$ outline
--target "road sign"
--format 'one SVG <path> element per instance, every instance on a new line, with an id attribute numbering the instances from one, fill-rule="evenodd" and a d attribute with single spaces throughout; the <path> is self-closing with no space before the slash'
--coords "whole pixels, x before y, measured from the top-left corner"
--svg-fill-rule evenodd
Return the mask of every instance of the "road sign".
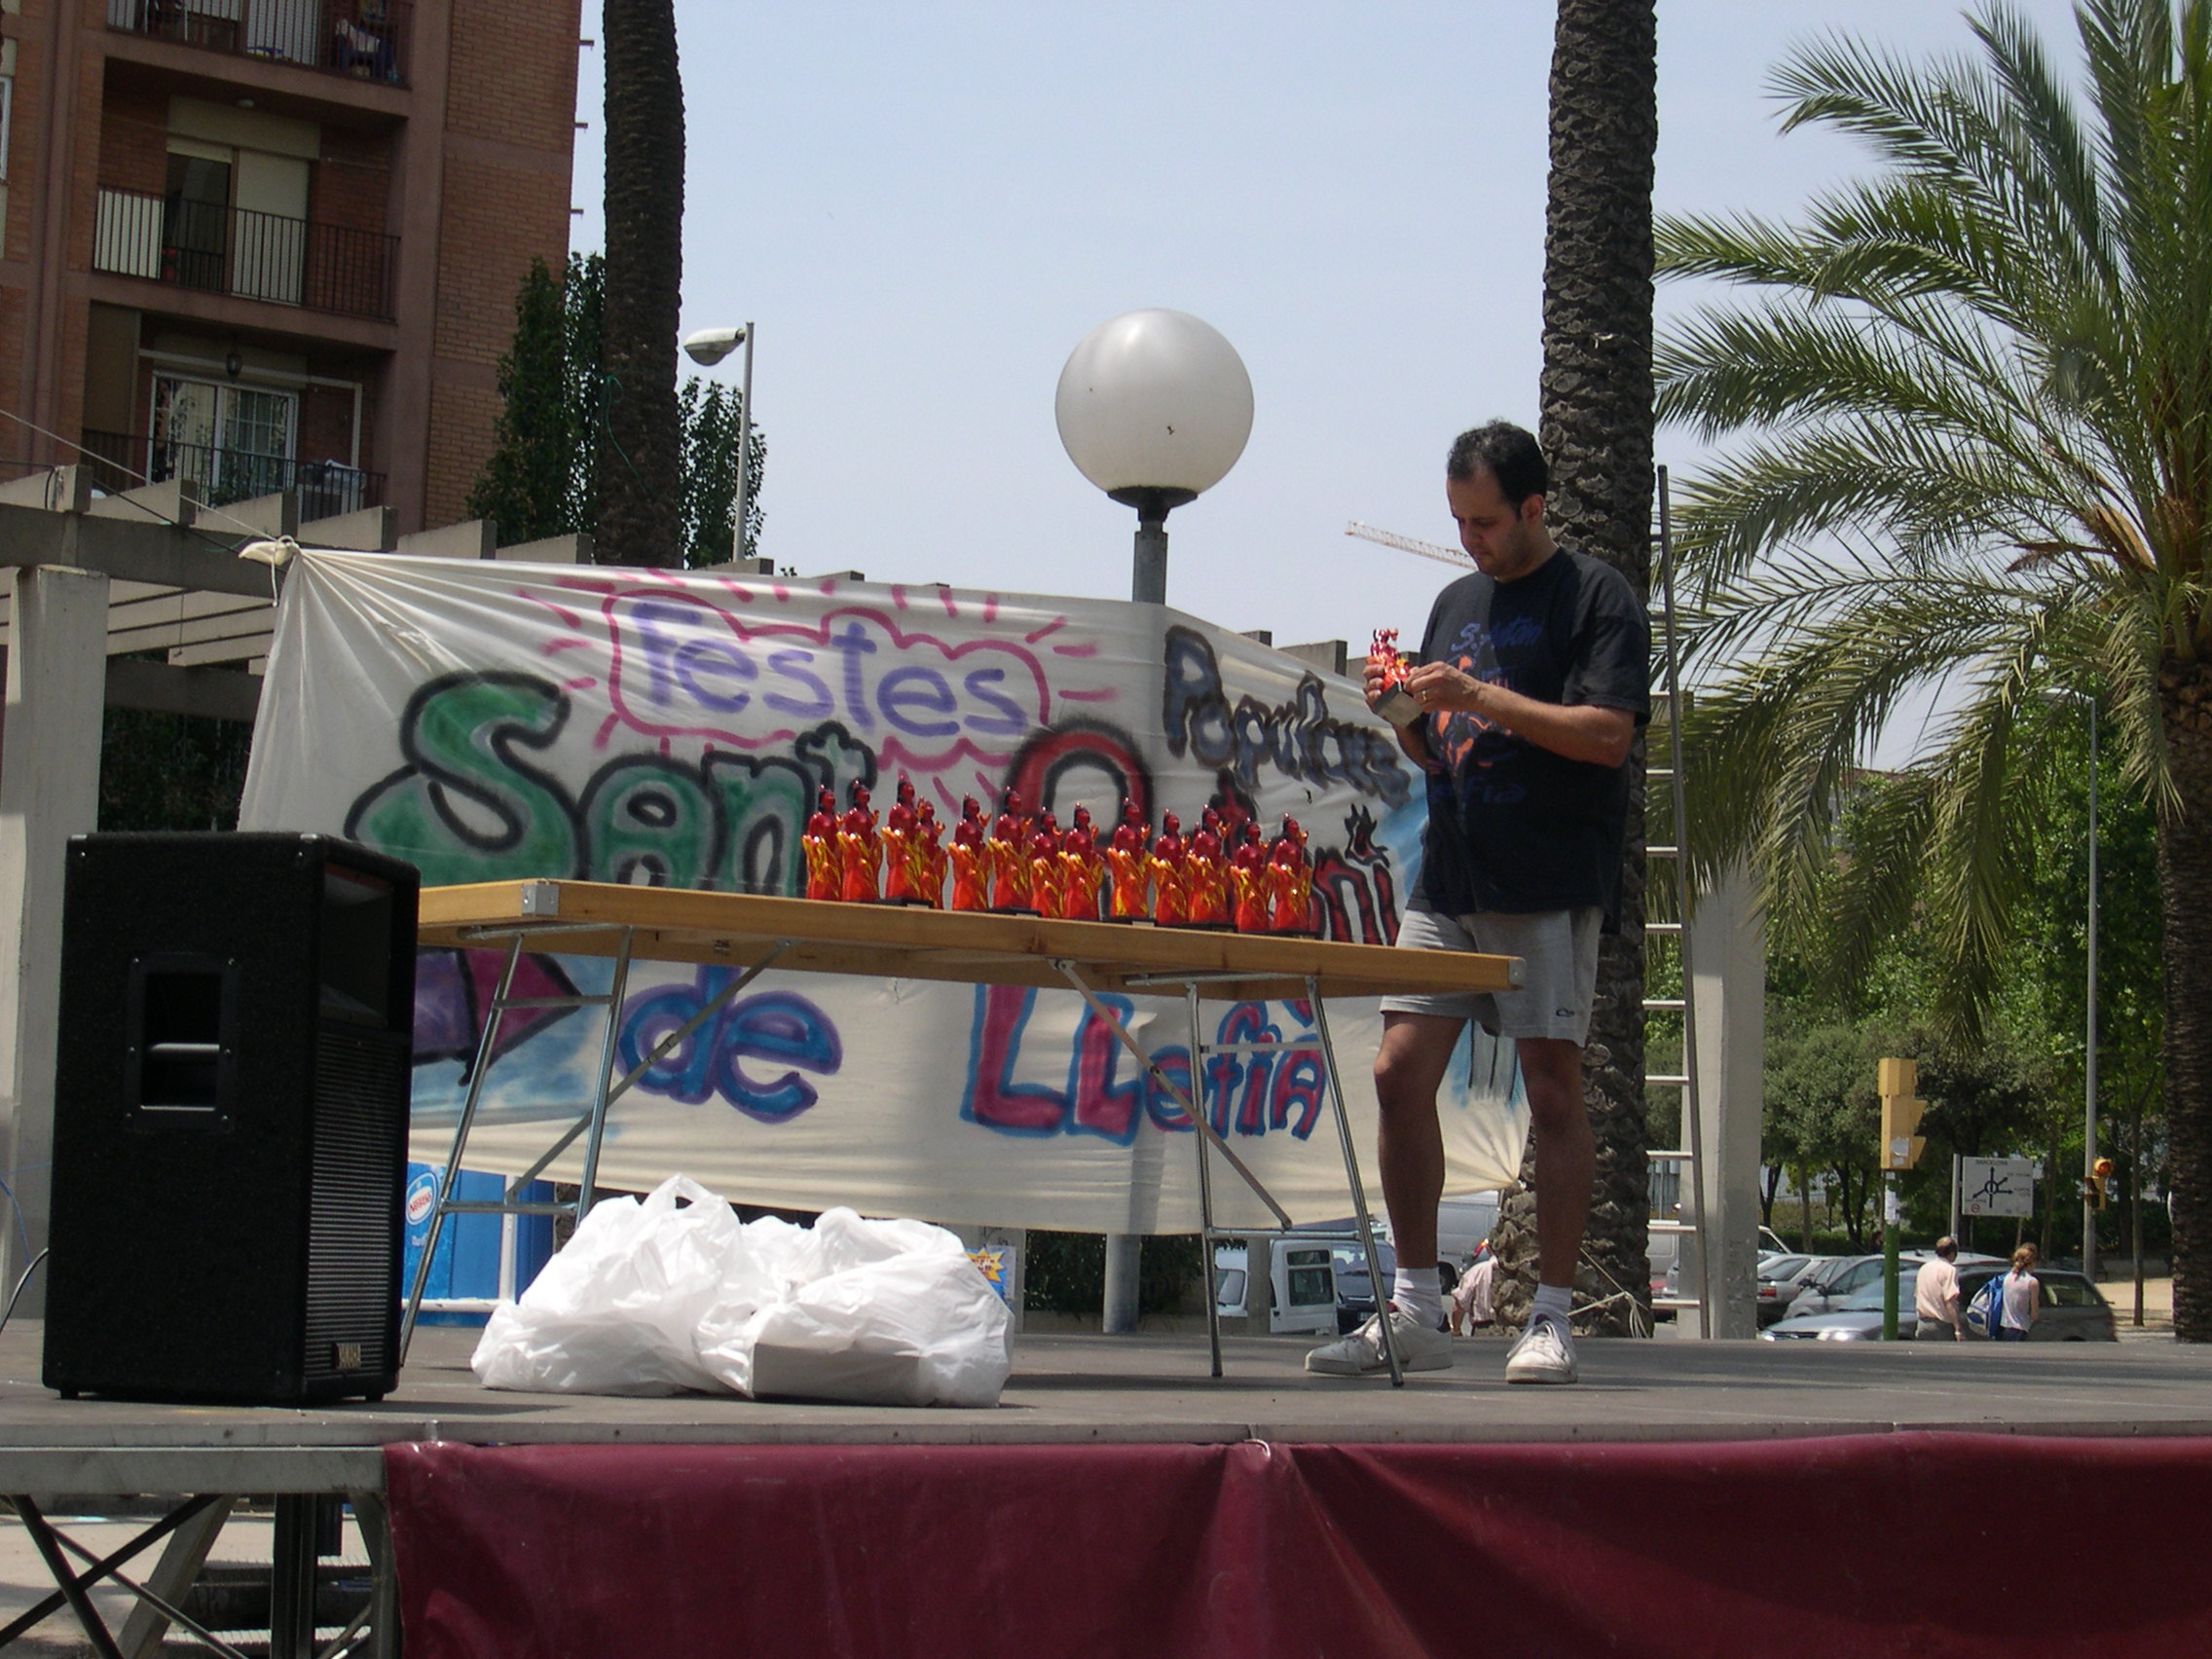
<path id="1" fill-rule="evenodd" d="M 1966 1157 L 1961 1160 L 1960 1185 L 1961 1212 L 1971 1216 L 2027 1216 L 2033 1214 L 2033 1182 L 2030 1160 L 2023 1158 L 1995 1158 Z"/>

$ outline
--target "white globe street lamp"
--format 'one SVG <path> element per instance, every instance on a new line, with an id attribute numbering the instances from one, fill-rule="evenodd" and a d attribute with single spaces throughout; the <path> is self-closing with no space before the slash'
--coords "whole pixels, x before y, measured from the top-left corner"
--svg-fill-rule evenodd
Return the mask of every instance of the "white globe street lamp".
<path id="1" fill-rule="evenodd" d="M 733 562 L 744 558 L 747 516 L 749 509 L 749 461 L 754 349 L 756 325 L 749 321 L 739 327 L 721 327 L 699 330 L 684 338 L 681 345 L 687 355 L 703 366 L 714 367 L 741 344 L 745 351 L 743 370 L 735 492 L 735 523 L 731 557 Z"/>
<path id="2" fill-rule="evenodd" d="M 1112 499 L 1138 510 L 1131 598 L 1140 603 L 1165 603 L 1166 514 L 1214 485 L 1235 464 L 1249 437 L 1253 414 L 1252 385 L 1241 359 L 1227 339 L 1204 321 L 1178 311 L 1151 309 L 1124 313 L 1098 326 L 1074 349 L 1060 376 L 1055 398 L 1056 423 L 1063 444 L 1079 470 Z"/>

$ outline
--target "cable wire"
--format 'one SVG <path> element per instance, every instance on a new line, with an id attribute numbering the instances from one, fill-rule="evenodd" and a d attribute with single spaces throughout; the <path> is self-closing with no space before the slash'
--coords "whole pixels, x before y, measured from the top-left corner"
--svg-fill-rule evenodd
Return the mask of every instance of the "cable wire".
<path id="1" fill-rule="evenodd" d="M 40 1265 L 46 1261 L 51 1252 L 49 1248 L 41 1250 L 26 1267 L 17 1282 L 4 1310 L 0 1310 L 0 1331 L 4 1331 L 32 1274 Z"/>

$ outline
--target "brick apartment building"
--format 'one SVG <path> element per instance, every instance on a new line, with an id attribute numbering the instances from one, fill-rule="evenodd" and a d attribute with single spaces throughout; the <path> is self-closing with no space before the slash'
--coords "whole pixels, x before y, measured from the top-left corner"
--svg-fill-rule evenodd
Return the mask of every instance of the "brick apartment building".
<path id="1" fill-rule="evenodd" d="M 513 297 L 533 254 L 559 268 L 568 250 L 579 0 L 0 0 L 0 479 L 91 454 L 113 486 L 186 477 L 213 502 L 297 489 L 302 520 L 389 504 L 403 533 L 455 520 L 489 450 L 498 407 L 494 364 L 511 336 Z"/>

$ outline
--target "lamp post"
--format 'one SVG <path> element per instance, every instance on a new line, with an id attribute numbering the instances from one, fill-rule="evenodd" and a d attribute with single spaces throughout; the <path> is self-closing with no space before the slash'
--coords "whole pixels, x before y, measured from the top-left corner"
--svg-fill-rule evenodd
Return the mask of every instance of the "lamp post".
<path id="1" fill-rule="evenodd" d="M 1075 348 L 1061 372 L 1055 397 L 1056 424 L 1065 448 L 1079 470 L 1113 500 L 1137 508 L 1139 522 L 1134 544 L 1132 598 L 1137 603 L 1164 604 L 1167 540 L 1164 524 L 1167 513 L 1216 484 L 1239 459 L 1250 432 L 1254 403 L 1248 373 L 1232 344 L 1210 325 L 1184 313 L 1153 308 L 1124 313 L 1098 326 Z"/>
<path id="2" fill-rule="evenodd" d="M 2084 1147 L 2083 1173 L 2083 1272 L 2093 1281 L 2097 1277 L 2098 1265 L 2095 1221 L 2096 1208 L 2091 1196 L 2091 1182 L 2097 1158 L 2098 1031 L 2098 929 L 2099 876 L 2097 820 L 2098 791 L 2098 711 L 2095 696 L 2078 691 L 2059 689 L 2046 693 L 2051 701 L 2083 704 L 2087 708 L 2090 768 L 2088 798 L 2088 873 L 2087 882 Z"/>
<path id="3" fill-rule="evenodd" d="M 1167 514 L 1221 480 L 1239 459 L 1250 433 L 1254 403 L 1249 376 L 1232 344 L 1208 323 L 1176 310 L 1151 309 L 1123 313 L 1096 327 L 1077 345 L 1062 369 L 1055 394 L 1055 422 L 1064 446 L 1079 470 L 1112 499 L 1138 510 L 1132 568 L 1132 602 L 1161 605 L 1166 600 Z M 1102 1329 L 1110 1334 L 1132 1331 L 1136 1327 L 1141 1239 L 1132 1234 L 1106 1236 Z M 1211 1238 L 1201 1241 L 1210 1262 Z"/>
<path id="4" fill-rule="evenodd" d="M 744 558 L 747 518 L 750 506 L 749 468 L 753 368 L 756 324 L 749 321 L 738 327 L 711 328 L 694 332 L 682 341 L 682 349 L 695 361 L 709 368 L 719 363 L 741 344 L 744 348 L 735 498 L 735 520 L 732 550 L 732 562 Z"/>

